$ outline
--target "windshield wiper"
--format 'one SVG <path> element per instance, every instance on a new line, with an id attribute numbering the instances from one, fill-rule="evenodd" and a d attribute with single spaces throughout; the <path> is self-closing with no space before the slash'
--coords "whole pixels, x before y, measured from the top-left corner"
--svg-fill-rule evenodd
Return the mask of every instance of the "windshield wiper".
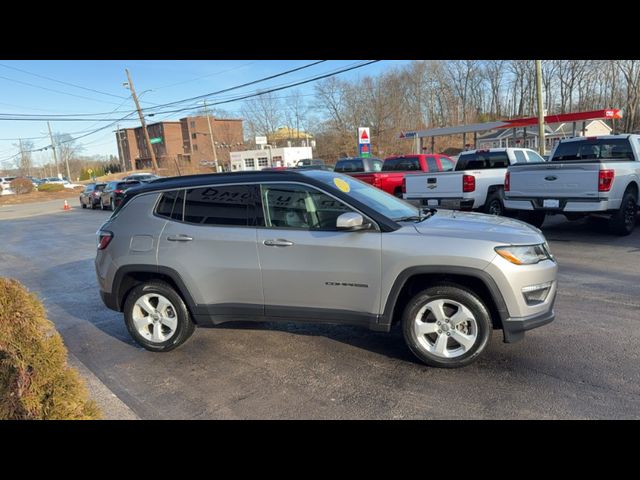
<path id="1" fill-rule="evenodd" d="M 436 209 L 431 208 L 423 214 L 420 210 L 420 214 L 416 216 L 416 215 L 402 217 L 397 219 L 393 219 L 397 222 L 408 221 L 412 221 L 421 222 L 434 215 L 437 211 Z"/>

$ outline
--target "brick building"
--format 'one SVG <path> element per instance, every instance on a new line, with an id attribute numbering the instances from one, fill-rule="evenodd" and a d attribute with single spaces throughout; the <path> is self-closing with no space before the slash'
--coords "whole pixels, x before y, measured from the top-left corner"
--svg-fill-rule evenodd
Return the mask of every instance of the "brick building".
<path id="1" fill-rule="evenodd" d="M 172 164 L 177 160 L 179 164 L 206 165 L 214 165 L 214 146 L 218 164 L 229 168 L 229 151 L 244 144 L 242 119 L 211 119 L 211 130 L 213 134 L 213 145 L 211 139 L 207 116 L 193 116 L 184 118 L 177 121 L 166 121 L 148 124 L 147 128 L 158 163 L 160 168 Z M 120 130 L 120 136 L 119 153 L 129 171 L 134 160 L 137 169 L 151 168 L 151 159 L 141 127 L 133 128 Z"/>

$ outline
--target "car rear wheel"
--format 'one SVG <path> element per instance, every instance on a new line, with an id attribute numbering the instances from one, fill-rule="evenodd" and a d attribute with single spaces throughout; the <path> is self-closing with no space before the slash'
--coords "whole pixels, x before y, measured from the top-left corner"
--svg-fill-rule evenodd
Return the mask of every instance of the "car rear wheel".
<path id="1" fill-rule="evenodd" d="M 185 342 L 195 332 L 195 325 L 191 319 L 187 308 L 182 299 L 174 289 L 166 283 L 161 281 L 150 281 L 135 287 L 128 295 L 124 307 L 124 315 L 127 328 L 134 340 L 147 350 L 158 352 L 170 351 Z"/>
<path id="2" fill-rule="evenodd" d="M 623 236 L 629 235 L 634 229 L 636 224 L 638 208 L 636 201 L 636 196 L 635 192 L 631 190 L 627 190 L 624 195 L 619 210 L 615 212 L 610 219 L 609 228 L 614 233 Z"/>
<path id="3" fill-rule="evenodd" d="M 79 202 L 81 203 L 81 207 L 84 209 L 88 208 L 87 207 L 87 206 L 83 201 Z"/>
<path id="4" fill-rule="evenodd" d="M 488 345 L 492 330 L 491 320 L 486 306 L 474 293 L 464 287 L 452 284 L 440 284 L 428 288 L 415 295 L 406 305 L 402 319 L 402 328 L 405 341 L 412 352 L 427 365 L 438 367 L 453 368 L 465 366 L 476 360 Z"/>
<path id="5" fill-rule="evenodd" d="M 500 190 L 491 194 L 487 199 L 484 210 L 488 214 L 501 216 L 504 215 L 504 209 L 503 204 L 501 199 Z"/>

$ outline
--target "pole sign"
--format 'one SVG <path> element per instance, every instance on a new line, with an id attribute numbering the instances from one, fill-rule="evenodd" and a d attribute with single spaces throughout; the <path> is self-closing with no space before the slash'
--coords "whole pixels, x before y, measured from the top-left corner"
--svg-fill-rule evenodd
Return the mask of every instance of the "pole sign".
<path id="1" fill-rule="evenodd" d="M 369 127 L 358 127 L 358 133 L 359 153 L 361 157 L 371 157 L 370 140 L 370 131 Z"/>

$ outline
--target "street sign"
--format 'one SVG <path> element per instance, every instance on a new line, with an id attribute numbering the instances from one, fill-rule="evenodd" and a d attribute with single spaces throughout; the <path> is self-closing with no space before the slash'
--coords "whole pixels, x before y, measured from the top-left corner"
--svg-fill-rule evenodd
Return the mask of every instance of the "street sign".
<path id="1" fill-rule="evenodd" d="M 150 139 L 150 143 L 153 144 L 162 143 L 162 137 L 155 137 Z"/>
<path id="2" fill-rule="evenodd" d="M 256 145 L 266 145 L 267 143 L 267 137 L 265 136 L 257 136 L 256 135 L 255 140 Z"/>
<path id="3" fill-rule="evenodd" d="M 358 129 L 358 134 L 359 144 L 370 144 L 370 131 L 369 127 L 361 127 L 359 128 Z"/>

